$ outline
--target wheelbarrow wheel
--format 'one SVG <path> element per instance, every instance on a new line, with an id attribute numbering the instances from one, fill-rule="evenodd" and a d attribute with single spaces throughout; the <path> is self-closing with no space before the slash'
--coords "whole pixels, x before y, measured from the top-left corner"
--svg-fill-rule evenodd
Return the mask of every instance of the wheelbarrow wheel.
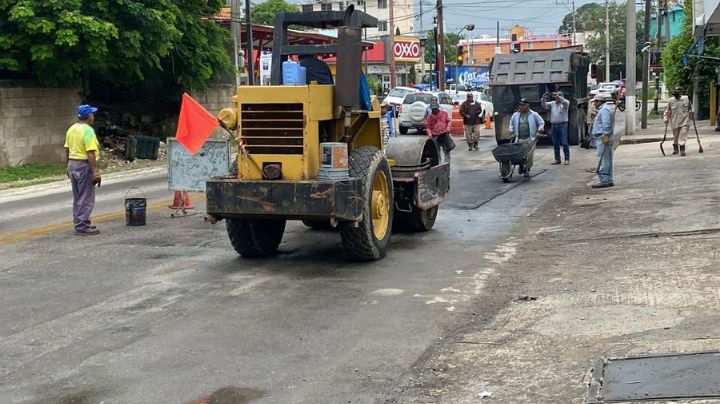
<path id="1" fill-rule="evenodd" d="M 500 171 L 503 182 L 508 183 L 511 181 L 512 175 L 512 167 L 510 162 L 502 162 L 504 163 L 500 163 Z"/>

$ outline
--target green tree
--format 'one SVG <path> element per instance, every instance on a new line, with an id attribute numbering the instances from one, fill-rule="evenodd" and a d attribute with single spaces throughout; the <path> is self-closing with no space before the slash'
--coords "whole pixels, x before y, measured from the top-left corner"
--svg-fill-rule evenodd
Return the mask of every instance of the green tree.
<path id="1" fill-rule="evenodd" d="M 449 33 L 444 34 L 443 51 L 445 63 L 454 63 L 455 61 L 457 46 L 460 40 L 465 36 Z M 435 64 L 436 51 L 435 36 L 434 31 L 429 31 L 427 43 L 425 43 L 424 50 L 425 60 L 430 63 Z"/>
<path id="2" fill-rule="evenodd" d="M 408 76 L 408 81 L 411 83 L 416 83 L 417 78 L 417 74 L 414 65 L 411 65 Z"/>
<path id="3" fill-rule="evenodd" d="M 605 29 L 603 24 L 605 12 L 603 6 L 596 3 L 588 3 L 576 9 L 575 17 L 576 23 L 576 32 L 587 31 L 600 31 Z M 568 13 L 563 19 L 562 23 L 558 30 L 558 33 L 565 34 L 572 32 L 572 22 L 573 18 L 572 13 Z"/>
<path id="4" fill-rule="evenodd" d="M 610 45 L 611 77 L 618 77 L 621 71 L 625 72 L 626 58 L 626 4 L 611 2 L 609 6 Z M 597 63 L 600 70 L 605 71 L 605 45 L 606 41 L 605 18 L 605 10 L 604 6 L 595 5 L 599 7 L 588 7 L 587 12 L 583 12 L 582 29 L 578 28 L 578 31 L 585 30 L 596 31 L 597 35 L 587 40 L 586 48 L 592 61 Z M 643 47 L 644 17 L 641 12 L 636 15 L 636 55 L 639 55 Z M 568 17 L 566 16 L 559 30 L 562 31 L 566 26 L 565 21 Z M 589 4 L 580 8 L 591 6 Z M 637 64 L 638 68 L 643 65 Z"/>
<path id="5" fill-rule="evenodd" d="M 300 8 L 296 5 L 288 3 L 284 0 L 267 0 L 266 2 L 255 5 L 251 11 L 251 15 L 253 22 L 257 24 L 272 25 L 274 24 L 275 14 L 279 12 L 299 12 Z"/>
<path id="6" fill-rule="evenodd" d="M 715 67 L 718 63 L 714 60 L 691 56 L 697 54 L 697 49 L 693 46 L 693 30 L 691 18 L 686 18 L 683 22 L 683 28 L 681 33 L 670 41 L 662 52 L 662 63 L 666 88 L 671 89 L 677 86 L 683 86 L 691 97 L 693 95 L 695 78 L 698 82 L 697 93 L 700 104 L 698 114 L 700 118 L 707 118 L 709 109 L 709 87 L 716 77 Z M 716 38 L 705 38 L 703 56 L 720 58 L 720 41 Z M 684 9 L 686 17 L 692 15 L 692 2 L 685 2 Z M 687 54 L 687 64 L 683 64 L 683 58 Z"/>
<path id="7" fill-rule="evenodd" d="M 203 88 L 216 75 L 230 68 L 229 57 L 225 49 L 228 34 L 206 17 L 215 14 L 224 4 L 224 0 L 151 0 L 141 1 L 93 0 L 38 0 L 0 1 L 0 15 L 8 17 L 0 19 L 0 76 L 13 75 L 36 78 L 44 84 L 61 85 L 73 84 L 88 78 L 91 74 L 115 83 L 127 84 L 140 81 L 161 71 L 171 77 L 171 81 L 190 88 Z"/>

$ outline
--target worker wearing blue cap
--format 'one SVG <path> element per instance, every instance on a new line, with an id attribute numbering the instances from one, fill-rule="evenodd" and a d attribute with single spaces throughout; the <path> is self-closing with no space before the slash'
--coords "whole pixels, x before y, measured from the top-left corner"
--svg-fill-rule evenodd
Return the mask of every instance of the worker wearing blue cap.
<path id="1" fill-rule="evenodd" d="M 70 127 L 66 134 L 66 140 L 64 146 L 68 163 L 67 174 L 71 181 L 73 196 L 73 222 L 76 235 L 96 235 L 100 233 L 98 229 L 91 224 L 90 218 L 95 202 L 95 185 L 100 185 L 101 177 L 97 167 L 97 159 L 99 151 L 99 144 L 95 132 L 91 126 L 94 121 L 94 113 L 97 112 L 97 108 L 85 104 L 77 107 L 76 111 L 78 121 Z"/>

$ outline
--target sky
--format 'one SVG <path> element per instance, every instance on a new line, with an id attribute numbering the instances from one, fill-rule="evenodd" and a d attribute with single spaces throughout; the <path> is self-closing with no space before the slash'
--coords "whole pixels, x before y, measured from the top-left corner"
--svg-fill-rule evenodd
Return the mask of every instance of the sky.
<path id="1" fill-rule="evenodd" d="M 522 25 L 537 34 L 549 34 L 556 33 L 565 15 L 572 12 L 571 0 L 443 0 L 445 14 L 446 32 L 457 32 L 467 24 L 475 24 L 475 30 L 469 34 L 474 37 L 486 34 L 495 38 L 496 32 L 496 22 L 500 20 L 501 35 L 515 24 Z M 576 9 L 587 3 L 600 3 L 604 5 L 604 1 L 576 0 L 575 5 Z M 423 20 L 424 28 L 432 25 L 432 11 Z M 429 10 L 435 5 L 435 1 L 426 1 L 423 6 L 430 5 Z"/>
<path id="2" fill-rule="evenodd" d="M 445 33 L 459 32 L 467 24 L 475 24 L 475 30 L 469 34 L 473 37 L 478 37 L 484 33 L 492 37 L 496 36 L 496 22 L 500 21 L 501 33 L 506 32 L 515 24 L 522 25 L 537 34 L 556 34 L 564 16 L 572 11 L 571 0 L 443 0 L 443 5 L 445 12 Z M 432 26 L 433 16 L 436 0 L 413 0 L 416 7 L 416 14 L 419 7 L 419 2 L 423 1 L 423 29 L 427 32 Z M 588 3 L 604 4 L 604 0 L 575 0 L 576 8 Z M 307 0 L 286 0 L 292 3 L 301 4 Z M 420 24 L 418 20 L 416 23 L 419 31 Z M 254 0 L 260 2 L 266 0 Z M 353 4 L 353 0 L 348 0 Z"/>

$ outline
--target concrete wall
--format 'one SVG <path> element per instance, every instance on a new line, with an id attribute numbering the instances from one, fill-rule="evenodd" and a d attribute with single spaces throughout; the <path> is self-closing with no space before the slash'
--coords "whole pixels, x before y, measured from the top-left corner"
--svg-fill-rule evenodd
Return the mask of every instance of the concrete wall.
<path id="1" fill-rule="evenodd" d="M 228 108 L 233 107 L 232 101 L 232 97 L 236 95 L 236 86 L 233 84 L 215 84 L 203 93 L 194 93 L 190 94 L 196 101 L 211 113 L 216 116 L 218 112 L 224 108 Z M 225 130 L 220 127 L 213 132 L 212 137 L 217 138 L 226 138 L 228 134 Z"/>
<path id="2" fill-rule="evenodd" d="M 64 146 L 65 134 L 69 126 L 76 121 L 75 108 L 81 102 L 78 89 L 65 89 L 40 87 L 29 81 L 0 80 L 0 168 L 30 163 L 61 163 L 64 159 Z"/>
<path id="3" fill-rule="evenodd" d="M 194 99 L 210 112 L 215 115 L 224 108 L 232 107 L 232 98 L 236 93 L 236 86 L 233 84 L 215 84 L 203 93 L 194 93 L 190 94 Z"/>

